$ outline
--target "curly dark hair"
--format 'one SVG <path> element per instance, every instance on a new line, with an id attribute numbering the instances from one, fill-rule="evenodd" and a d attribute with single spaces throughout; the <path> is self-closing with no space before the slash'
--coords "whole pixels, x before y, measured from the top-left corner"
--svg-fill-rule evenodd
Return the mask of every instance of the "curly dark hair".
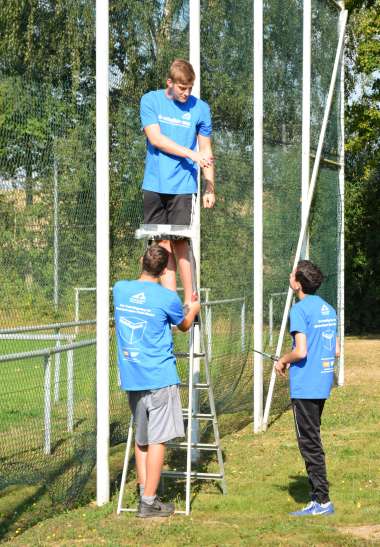
<path id="1" fill-rule="evenodd" d="M 319 267 L 314 264 L 308 260 L 302 260 L 298 262 L 295 274 L 295 279 L 300 283 L 302 287 L 302 291 L 306 294 L 313 294 L 317 291 L 324 279 L 324 277 Z"/>
<path id="2" fill-rule="evenodd" d="M 159 277 L 163 271 L 167 266 L 169 258 L 169 252 L 164 248 L 157 244 L 152 244 L 154 245 L 149 246 L 144 255 L 142 261 L 142 270 L 154 277 Z"/>

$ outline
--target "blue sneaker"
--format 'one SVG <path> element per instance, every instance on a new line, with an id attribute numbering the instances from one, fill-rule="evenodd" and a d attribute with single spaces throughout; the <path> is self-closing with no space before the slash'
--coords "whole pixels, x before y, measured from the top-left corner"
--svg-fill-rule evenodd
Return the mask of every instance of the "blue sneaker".
<path id="1" fill-rule="evenodd" d="M 330 502 L 324 503 L 326 504 L 321 504 L 315 501 L 311 501 L 306 507 L 298 511 L 290 513 L 291 516 L 306 516 L 325 515 L 329 515 L 335 513 L 334 505 Z"/>

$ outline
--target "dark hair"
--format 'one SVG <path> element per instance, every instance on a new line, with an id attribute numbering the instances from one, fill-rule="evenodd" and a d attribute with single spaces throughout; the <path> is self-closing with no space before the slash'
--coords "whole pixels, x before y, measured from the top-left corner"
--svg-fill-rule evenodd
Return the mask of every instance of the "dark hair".
<path id="1" fill-rule="evenodd" d="M 157 244 L 153 244 L 149 246 L 144 255 L 142 261 L 142 266 L 143 270 L 154 277 L 159 277 L 163 271 L 167 266 L 169 258 L 169 252 L 164 248 Z"/>
<path id="2" fill-rule="evenodd" d="M 295 274 L 295 279 L 300 283 L 302 287 L 302 291 L 306 294 L 314 294 L 320 286 L 323 281 L 324 277 L 320 269 L 314 264 L 308 260 L 302 260 L 298 262 Z"/>

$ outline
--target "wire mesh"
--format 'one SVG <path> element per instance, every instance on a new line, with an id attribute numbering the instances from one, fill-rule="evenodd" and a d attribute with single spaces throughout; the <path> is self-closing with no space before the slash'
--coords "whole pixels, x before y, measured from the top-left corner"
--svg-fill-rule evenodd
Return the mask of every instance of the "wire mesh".
<path id="1" fill-rule="evenodd" d="M 93 0 L 38 2 L 29 8 L 11 0 L 4 0 L 0 7 L 1 48 L 0 93 L 0 228 L 0 321 L 1 329 L 95 318 L 95 292 L 81 291 L 77 317 L 75 289 L 95 287 L 95 25 Z M 203 308 L 206 339 L 222 434 L 250 419 L 252 400 L 251 354 L 253 254 L 253 149 L 252 1 L 201 0 L 201 97 L 210 104 L 213 118 L 213 147 L 216 160 L 217 203 L 214 210 L 201 211 L 201 286 L 209 288 L 209 300 L 237 300 Z M 167 69 L 175 57 L 189 58 L 189 0 L 110 2 L 110 227 L 111 281 L 137 278 L 144 244 L 133 237 L 142 219 L 142 183 L 146 142 L 139 122 L 139 101 L 144 92 L 164 87 Z M 51 360 L 52 438 L 51 454 L 44 454 L 45 371 L 41 358 L 3 363 L 0 387 L 1 426 L 0 486 L 8 496 L 13 486 L 33 486 L 33 494 L 25 490 L 23 497 L 37 503 L 47 491 L 49 503 L 44 505 L 45 516 L 59 504 L 72 504 L 94 494 L 93 485 L 85 489 L 95 461 L 95 355 L 93 347 L 74 350 L 74 430 L 67 432 L 68 386 L 67 355 L 61 354 L 58 396 L 55 400 L 56 358 Z M 302 83 L 302 4 L 301 0 L 264 2 L 265 145 L 264 160 L 264 303 L 267 310 L 271 294 L 285 291 L 300 220 L 301 93 Z M 320 263 L 327 276 L 328 299 L 334 304 L 336 277 L 336 212 L 339 202 L 336 171 L 326 162 L 321 171 L 311 225 L 311 258 Z M 337 39 L 337 14 L 328 2 L 313 1 L 312 143 L 316 146 Z M 113 331 L 111 326 L 110 384 L 111 394 L 111 444 L 126 440 L 129 411 L 125 394 L 120 390 Z M 1 355 L 55 346 L 56 341 L 0 340 Z M 325 159 L 336 160 L 337 109 L 335 105 L 324 150 Z M 94 337 L 94 325 L 48 330 L 72 335 L 78 341 Z M 283 303 L 280 295 L 273 307 L 273 336 L 275 344 Z M 277 386 L 274 412 L 283 410 L 287 399 L 286 388 Z M 187 335 L 175 335 L 176 349 L 186 348 Z M 20 505 L 19 501 L 0 505 L 7 513 Z M 186 379 L 186 361 L 178 361 L 182 377 Z M 10 516 L 2 529 L 5 534 L 15 520 Z"/>
<path id="2" fill-rule="evenodd" d="M 65 327 L 61 323 L 75 320 L 74 287 L 95 286 L 95 56 L 95 27 L 93 1 L 70 1 L 22 3 L 6 0 L 0 6 L 1 35 L 0 100 L 1 106 L 0 135 L 0 327 L 3 333 L 22 326 L 24 337 L 0 339 L 0 356 L 55 348 L 57 344 L 64 346 L 71 340 L 77 342 L 95 338 L 95 324 Z M 95 349 L 92 345 L 50 356 L 49 365 L 42 356 L 1 362 L 0 401 L 0 487 L 2 491 L 0 510 L 2 517 L 0 535 L 4 535 L 49 515 L 59 507 L 66 507 L 90 498 L 85 489 L 94 466 L 96 453 L 95 372 Z M 94 309 L 81 316 L 95 319 Z M 54 327 L 28 330 L 37 325 L 44 327 L 50 324 Z M 70 338 L 52 339 L 56 334 L 65 335 Z"/>
<path id="3" fill-rule="evenodd" d="M 282 10 L 282 2 L 272 1 L 265 4 L 264 11 L 264 308 L 264 324 L 268 326 L 264 347 L 270 354 L 275 349 L 282 319 L 288 287 L 288 277 L 293 264 L 301 222 L 302 77 L 303 57 L 302 45 L 303 3 L 295 0 L 287 3 L 287 11 Z M 339 217 L 341 213 L 338 179 L 338 146 L 341 141 L 339 117 L 340 90 L 338 81 L 323 147 L 323 154 L 309 220 L 309 258 L 321 267 L 326 279 L 318 293 L 336 307 L 337 303 L 337 290 L 338 248 L 341 229 Z M 312 169 L 326 103 L 338 41 L 339 30 L 338 26 L 339 10 L 330 2 L 312 0 L 311 45 L 311 79 L 310 174 Z M 271 413 L 273 419 L 289 405 L 288 382 L 277 378 L 273 398 Z M 266 398 L 272 367 L 271 361 L 264 361 L 264 398 Z M 287 335 L 283 347 L 290 347 L 291 339 Z"/>

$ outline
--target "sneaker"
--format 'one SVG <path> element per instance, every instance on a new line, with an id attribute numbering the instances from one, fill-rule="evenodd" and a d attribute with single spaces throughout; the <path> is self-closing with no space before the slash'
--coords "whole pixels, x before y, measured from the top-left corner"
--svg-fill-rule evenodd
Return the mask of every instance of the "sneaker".
<path id="1" fill-rule="evenodd" d="M 321 504 L 316 501 L 311 501 L 306 507 L 298 511 L 290 513 L 291 516 L 305 516 L 326 515 L 333 514 L 335 511 L 333 504 L 330 502 L 323 504 Z"/>
<path id="2" fill-rule="evenodd" d="M 141 500 L 138 507 L 138 511 L 135 515 L 140 518 L 163 517 L 167 517 L 174 513 L 175 507 L 173 503 L 163 503 L 157 496 L 153 502 L 154 503 L 150 505 Z"/>

